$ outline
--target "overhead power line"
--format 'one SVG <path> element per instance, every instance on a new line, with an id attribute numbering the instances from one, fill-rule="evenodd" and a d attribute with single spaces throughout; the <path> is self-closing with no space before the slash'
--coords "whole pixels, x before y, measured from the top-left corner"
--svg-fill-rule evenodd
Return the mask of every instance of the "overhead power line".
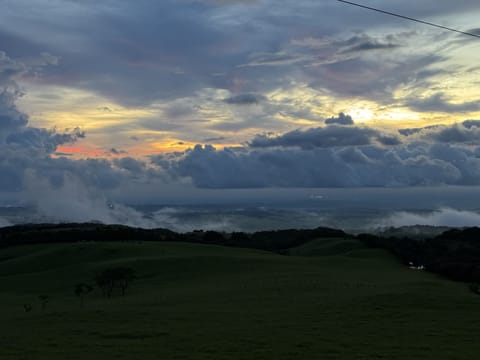
<path id="1" fill-rule="evenodd" d="M 347 4 L 370 10 L 384 14 L 412 21 L 423 24 L 450 31 L 478 38 L 480 38 L 480 35 L 475 33 L 467 32 L 452 28 L 425 21 L 406 16 L 387 11 L 379 9 L 352 2 L 343 0 L 336 0 L 338 1 Z"/>

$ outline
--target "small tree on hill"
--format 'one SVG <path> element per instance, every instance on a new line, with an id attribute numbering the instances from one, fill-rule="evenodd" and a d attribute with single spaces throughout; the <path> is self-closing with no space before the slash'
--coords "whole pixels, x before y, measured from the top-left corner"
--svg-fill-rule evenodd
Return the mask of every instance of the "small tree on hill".
<path id="1" fill-rule="evenodd" d="M 40 301 L 41 305 L 41 310 L 43 311 L 45 310 L 47 305 L 49 301 L 49 296 L 47 295 L 39 295 L 38 297 Z"/>
<path id="2" fill-rule="evenodd" d="M 115 285 L 119 287 L 123 297 L 125 294 L 126 290 L 131 282 L 132 281 L 133 281 L 135 277 L 133 269 L 129 268 L 116 268 L 115 270 L 114 268 Z"/>
<path id="3" fill-rule="evenodd" d="M 134 270 L 130 268 L 122 267 L 112 268 L 106 269 L 99 273 L 95 277 L 95 281 L 97 285 L 102 291 L 103 297 L 111 297 L 113 291 L 116 287 L 121 290 L 122 296 L 125 295 L 126 290 L 129 286 L 129 285 L 135 278 Z"/>
<path id="4" fill-rule="evenodd" d="M 85 296 L 93 290 L 92 286 L 88 285 L 90 284 L 81 283 L 77 283 L 75 286 L 75 295 L 79 298 L 82 306 L 83 308 Z"/>

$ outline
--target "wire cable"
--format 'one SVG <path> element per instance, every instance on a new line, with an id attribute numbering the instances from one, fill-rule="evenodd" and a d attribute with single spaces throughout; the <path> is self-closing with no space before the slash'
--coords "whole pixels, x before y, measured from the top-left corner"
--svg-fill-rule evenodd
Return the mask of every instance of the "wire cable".
<path id="1" fill-rule="evenodd" d="M 352 2 L 343 0 L 336 0 L 338 1 L 347 4 L 370 10 L 384 14 L 404 19 L 427 25 L 446 30 L 478 38 L 480 38 L 480 34 L 471 33 L 448 27 L 425 21 L 406 16 L 387 11 Z"/>

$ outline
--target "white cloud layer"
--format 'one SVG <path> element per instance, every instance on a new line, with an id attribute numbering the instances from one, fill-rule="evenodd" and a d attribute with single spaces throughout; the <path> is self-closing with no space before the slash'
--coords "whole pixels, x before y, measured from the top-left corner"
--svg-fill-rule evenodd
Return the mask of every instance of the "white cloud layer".
<path id="1" fill-rule="evenodd" d="M 458 227 L 476 227 L 480 226 L 480 214 L 475 212 L 457 210 L 448 208 L 444 208 L 436 211 L 422 214 L 411 212 L 397 212 L 389 218 L 384 220 L 384 226 L 391 226 L 395 227 L 420 225 L 435 226 Z"/>

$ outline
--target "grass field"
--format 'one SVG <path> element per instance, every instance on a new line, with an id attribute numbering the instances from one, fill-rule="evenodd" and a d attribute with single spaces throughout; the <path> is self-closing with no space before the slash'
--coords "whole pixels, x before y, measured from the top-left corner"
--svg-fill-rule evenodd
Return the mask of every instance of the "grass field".
<path id="1" fill-rule="evenodd" d="M 25 246 L 0 250 L 0 359 L 70 359 L 378 359 L 477 359 L 480 353 L 480 297 L 469 292 L 465 284 L 451 282 L 426 273 L 407 269 L 385 252 L 363 248 L 360 244 L 348 241 L 323 239 L 290 250 L 291 257 L 253 250 L 181 243 L 87 243 Z M 105 300 L 98 289 L 88 296 L 83 307 L 74 293 L 74 285 L 80 281 L 93 283 L 93 275 L 104 268 L 126 266 L 134 269 L 138 277 L 123 297 L 118 294 Z M 43 294 L 50 296 L 46 308 L 42 311 L 38 297 Z M 32 312 L 24 312 L 23 304 L 32 304 Z"/>

